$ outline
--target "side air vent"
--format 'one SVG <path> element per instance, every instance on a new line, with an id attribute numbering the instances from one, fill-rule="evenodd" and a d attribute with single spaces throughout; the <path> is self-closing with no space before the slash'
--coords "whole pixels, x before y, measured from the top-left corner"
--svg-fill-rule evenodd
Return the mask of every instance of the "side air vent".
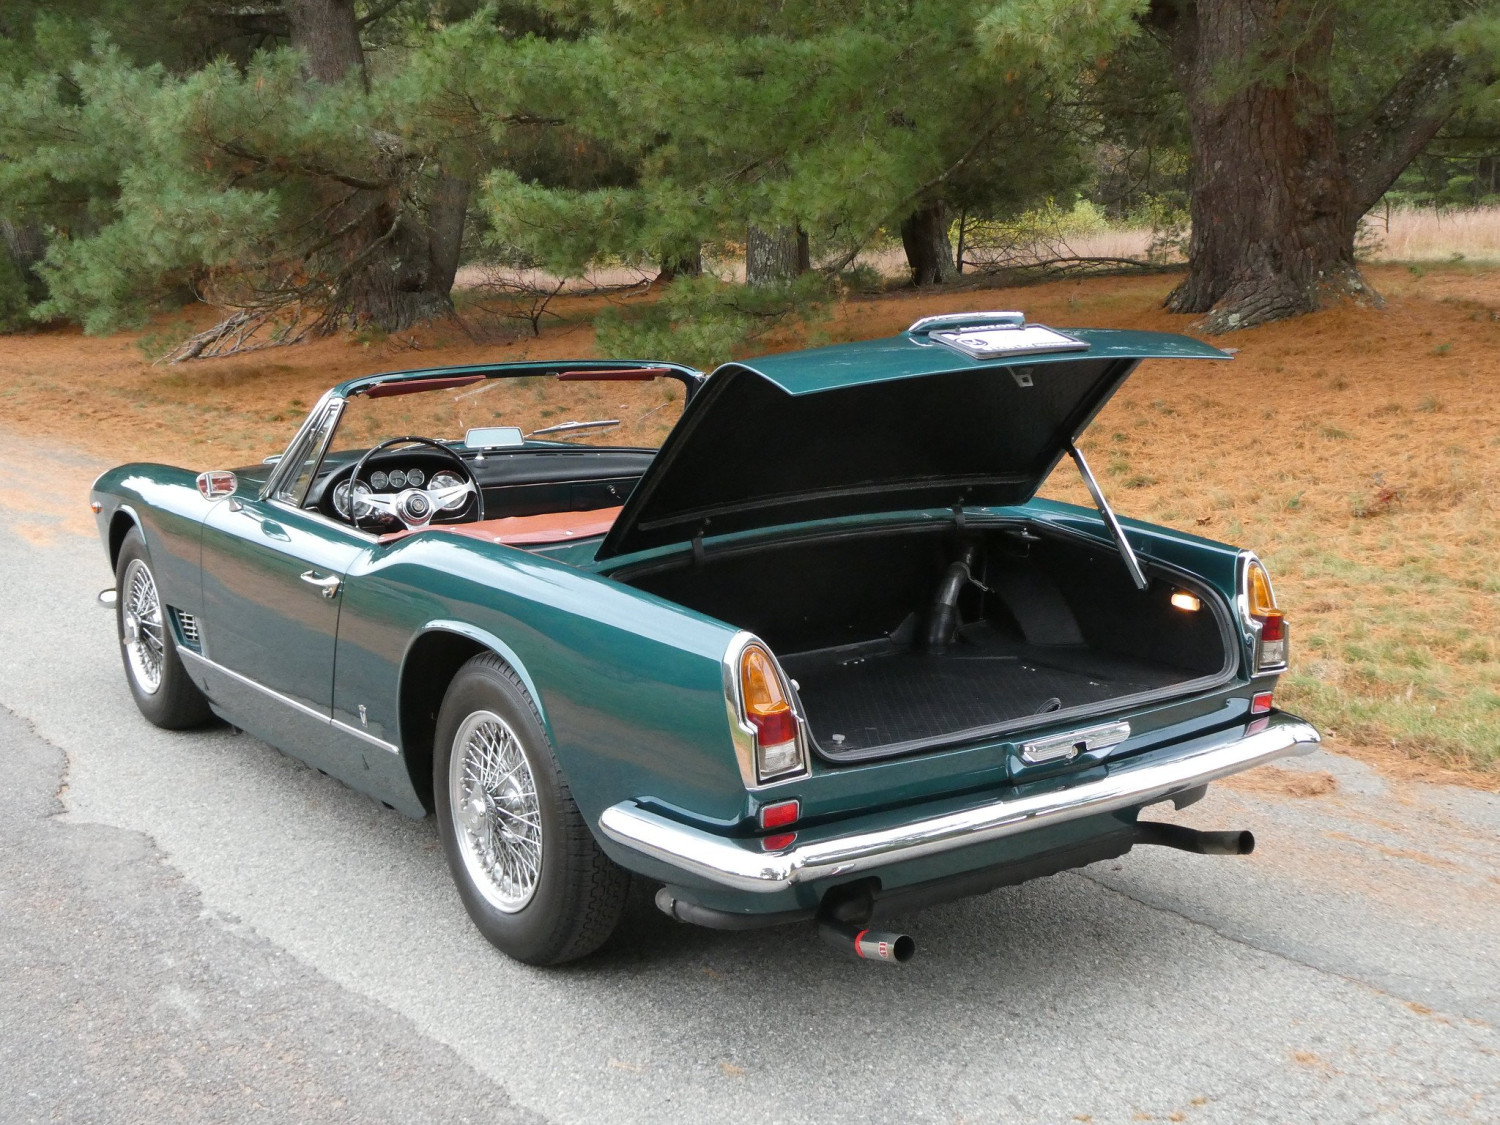
<path id="1" fill-rule="evenodd" d="M 180 634 L 185 643 L 195 649 L 200 647 L 200 634 L 196 615 L 186 613 L 179 610 L 174 610 Z"/>

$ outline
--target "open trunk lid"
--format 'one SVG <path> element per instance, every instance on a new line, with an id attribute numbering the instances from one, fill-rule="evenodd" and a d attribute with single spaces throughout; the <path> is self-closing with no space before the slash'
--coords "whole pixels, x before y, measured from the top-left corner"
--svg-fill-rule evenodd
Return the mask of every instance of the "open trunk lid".
<path id="1" fill-rule="evenodd" d="M 1142 359 L 1228 359 L 1228 354 L 1192 338 L 1163 333 L 1114 330 L 1053 332 L 1012 313 L 976 313 L 925 319 L 898 337 L 763 357 L 720 366 L 695 395 L 598 550 L 599 560 L 708 536 L 810 520 L 939 507 L 1012 505 L 1029 501 L 1074 441 Z"/>

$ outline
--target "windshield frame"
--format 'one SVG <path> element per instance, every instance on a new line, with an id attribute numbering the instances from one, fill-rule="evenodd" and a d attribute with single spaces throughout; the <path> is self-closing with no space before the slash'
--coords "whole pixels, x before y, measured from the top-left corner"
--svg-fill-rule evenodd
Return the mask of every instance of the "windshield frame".
<path id="1" fill-rule="evenodd" d="M 319 398 L 295 433 L 259 493 L 261 499 L 278 496 L 297 467 L 290 453 L 301 450 L 311 431 L 331 421 L 318 448 L 309 482 L 318 480 L 343 420 L 344 409 L 351 397 L 382 397 L 403 392 L 392 389 L 381 395 L 378 389 L 408 382 L 443 385 L 414 388 L 413 393 L 422 393 L 471 382 L 505 378 L 530 378 L 578 373 L 577 381 L 587 380 L 587 373 L 599 372 L 601 382 L 630 377 L 626 371 L 651 372 L 650 378 L 673 378 L 684 384 L 684 410 L 701 388 L 706 376 L 695 368 L 671 362 L 593 359 L 534 361 L 424 368 L 361 376 L 336 385 Z M 556 448 L 570 443 L 559 441 L 545 443 Z"/>

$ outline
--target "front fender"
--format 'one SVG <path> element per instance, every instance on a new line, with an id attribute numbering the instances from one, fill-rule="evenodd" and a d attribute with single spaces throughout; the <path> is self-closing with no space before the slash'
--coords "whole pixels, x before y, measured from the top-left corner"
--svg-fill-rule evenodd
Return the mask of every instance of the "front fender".
<path id="1" fill-rule="evenodd" d="M 201 537 L 203 522 L 214 504 L 203 497 L 196 485 L 196 474 L 188 470 L 163 465 L 132 463 L 102 473 L 91 488 L 91 500 L 101 506 L 96 518 L 105 550 L 112 551 L 111 532 L 117 518 L 128 518 L 137 525 L 145 541 L 160 596 L 165 603 L 191 614 L 201 613 Z"/>

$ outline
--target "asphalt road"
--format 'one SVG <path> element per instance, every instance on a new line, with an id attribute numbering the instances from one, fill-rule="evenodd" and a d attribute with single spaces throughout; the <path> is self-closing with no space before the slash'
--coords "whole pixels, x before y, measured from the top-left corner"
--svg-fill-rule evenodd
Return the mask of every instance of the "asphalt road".
<path id="1" fill-rule="evenodd" d="M 1500 1120 L 1500 799 L 1466 790 L 1387 782 L 1357 761 L 1322 752 L 1252 785 L 1222 786 L 1177 818 L 1200 827 L 1254 829 L 1260 848 L 1251 858 L 1210 858 L 1157 849 L 915 915 L 906 923 L 920 950 L 910 965 L 895 969 L 844 959 L 803 928 L 726 936 L 674 924 L 639 900 L 617 945 L 580 966 L 541 971 L 509 963 L 473 931 L 450 884 L 431 823 L 406 820 L 256 741 L 223 728 L 169 735 L 139 719 L 124 685 L 110 617 L 93 599 L 111 580 L 100 546 L 32 507 L 23 535 L 0 537 L 0 1091 L 0 1121 L 326 1120 L 519 1121 L 1183 1121 L 1195 1123 Z"/>

